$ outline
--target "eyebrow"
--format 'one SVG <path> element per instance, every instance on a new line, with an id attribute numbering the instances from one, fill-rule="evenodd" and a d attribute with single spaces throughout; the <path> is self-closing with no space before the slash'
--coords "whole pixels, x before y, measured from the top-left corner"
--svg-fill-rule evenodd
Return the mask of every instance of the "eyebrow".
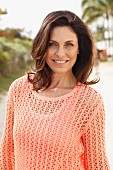
<path id="1" fill-rule="evenodd" d="M 65 41 L 68 42 L 76 42 L 73 40 L 67 40 L 69 41 Z M 57 43 L 58 42 L 54 40 L 50 40 L 50 41 L 55 42 Z"/>

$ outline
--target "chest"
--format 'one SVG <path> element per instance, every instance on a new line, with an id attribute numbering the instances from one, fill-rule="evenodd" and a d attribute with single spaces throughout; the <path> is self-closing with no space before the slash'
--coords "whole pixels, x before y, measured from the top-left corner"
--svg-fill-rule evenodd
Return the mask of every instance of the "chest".
<path id="1" fill-rule="evenodd" d="M 34 97 L 32 94 L 28 93 L 22 99 L 21 97 L 15 100 L 14 109 L 14 136 L 17 141 L 20 137 L 22 141 L 23 140 L 30 139 L 28 140 L 32 141 L 35 135 L 35 139 L 37 142 L 40 138 L 40 141 L 44 141 L 44 143 L 50 139 L 51 143 L 51 145 L 55 138 L 57 142 L 59 139 L 61 144 L 61 145 L 67 141 L 67 147 L 71 140 L 72 143 L 78 140 L 79 140 L 81 133 L 83 130 L 88 120 L 86 115 L 87 109 L 88 106 L 83 102 L 81 107 L 80 100 L 80 99 L 73 98 L 71 97 L 64 99 L 65 98 L 58 100 L 50 100 L 48 101 L 43 98 L 43 100 L 38 97 Z M 82 109 L 82 108 L 85 107 L 84 113 Z"/>
<path id="2" fill-rule="evenodd" d="M 39 91 L 39 95 L 43 96 L 52 97 L 59 97 L 65 95 L 69 93 L 74 89 L 72 88 L 54 88 L 52 89 L 48 89 L 44 91 Z"/>

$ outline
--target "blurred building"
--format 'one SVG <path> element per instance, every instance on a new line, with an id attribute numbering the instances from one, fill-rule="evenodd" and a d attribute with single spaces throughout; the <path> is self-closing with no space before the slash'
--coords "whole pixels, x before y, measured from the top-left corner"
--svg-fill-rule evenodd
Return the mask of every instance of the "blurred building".
<path id="1" fill-rule="evenodd" d="M 99 54 L 99 58 L 101 61 L 110 60 L 108 59 L 113 59 L 113 41 L 110 41 L 110 43 L 107 39 L 106 41 L 104 40 L 105 41 L 100 41 L 96 43 Z"/>

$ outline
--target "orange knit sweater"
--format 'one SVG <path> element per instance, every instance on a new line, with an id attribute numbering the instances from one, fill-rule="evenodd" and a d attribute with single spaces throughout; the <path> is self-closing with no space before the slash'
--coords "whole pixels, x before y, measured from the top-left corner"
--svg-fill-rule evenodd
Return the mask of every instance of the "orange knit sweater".
<path id="1" fill-rule="evenodd" d="M 108 161 L 106 156 L 105 145 L 105 114 L 104 110 L 103 101 L 100 95 L 94 89 L 89 86 L 79 83 L 75 87 L 72 91 L 62 96 L 53 98 L 54 97 L 50 97 L 42 96 L 33 90 L 32 85 L 28 82 L 26 74 L 12 83 L 9 89 L 7 105 L 5 126 L 1 144 L 0 147 L 0 170 L 109 170 L 109 166 Z"/>

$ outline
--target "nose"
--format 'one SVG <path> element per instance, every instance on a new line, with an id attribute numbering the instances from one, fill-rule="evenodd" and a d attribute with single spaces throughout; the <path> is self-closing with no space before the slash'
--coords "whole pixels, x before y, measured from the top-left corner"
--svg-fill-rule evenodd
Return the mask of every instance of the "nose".
<path id="1" fill-rule="evenodd" d="M 57 57 L 61 57 L 60 58 L 64 56 L 65 55 L 65 51 L 63 47 L 59 47 L 56 52 Z"/>

